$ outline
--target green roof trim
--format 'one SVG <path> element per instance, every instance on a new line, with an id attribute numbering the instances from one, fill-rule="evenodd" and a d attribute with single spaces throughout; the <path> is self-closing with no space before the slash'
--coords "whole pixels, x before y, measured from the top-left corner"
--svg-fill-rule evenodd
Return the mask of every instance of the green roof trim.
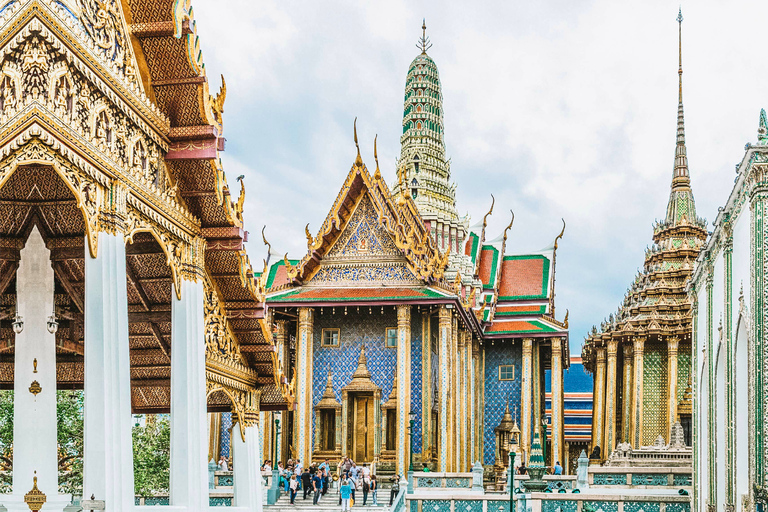
<path id="1" fill-rule="evenodd" d="M 477 254 L 477 249 L 479 242 L 479 235 L 475 234 L 474 232 L 470 232 L 470 237 L 472 241 L 470 256 L 472 262 L 476 264 Z"/>
<path id="2" fill-rule="evenodd" d="M 497 312 L 495 313 L 495 317 L 507 317 L 522 316 L 544 314 L 546 313 L 546 305 L 539 306 L 537 310 L 533 311 L 516 311 L 502 312 L 498 311 L 499 304 L 497 306 Z"/>
<path id="3" fill-rule="evenodd" d="M 280 260 L 270 267 L 268 276 L 266 288 L 269 289 L 273 286 L 276 275 L 279 267 L 281 266 L 285 266 L 284 260 Z M 289 263 L 294 266 L 298 264 L 300 260 L 288 260 Z"/>
<path id="4" fill-rule="evenodd" d="M 540 299 L 544 299 L 548 298 L 547 292 L 548 288 L 550 272 L 550 259 L 542 255 L 516 255 L 514 256 L 504 256 L 503 260 L 533 260 L 540 259 L 543 261 L 542 266 L 542 289 L 541 294 L 533 295 L 502 296 L 498 297 L 500 301 L 507 300 L 517 300 Z"/>
<path id="5" fill-rule="evenodd" d="M 487 335 L 513 334 L 526 333 L 540 333 L 557 332 L 561 332 L 555 328 L 537 320 L 531 320 L 526 322 L 537 326 L 541 328 L 534 330 L 529 329 L 511 330 L 496 331 L 494 330 L 486 330 Z"/>
<path id="6" fill-rule="evenodd" d="M 489 250 L 493 252 L 492 259 L 492 263 L 489 278 L 489 283 L 483 283 L 483 289 L 494 289 L 496 284 L 496 280 L 498 269 L 499 254 L 499 250 L 495 246 L 491 245 L 483 245 L 481 248 L 480 254 L 482 254 L 482 251 Z"/>

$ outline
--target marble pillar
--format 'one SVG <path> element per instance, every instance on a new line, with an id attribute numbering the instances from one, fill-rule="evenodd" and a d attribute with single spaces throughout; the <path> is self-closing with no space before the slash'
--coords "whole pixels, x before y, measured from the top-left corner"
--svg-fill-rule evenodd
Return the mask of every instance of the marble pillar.
<path id="1" fill-rule="evenodd" d="M 134 493 L 129 344 L 125 245 L 122 234 L 114 235 L 102 232 L 98 236 L 98 254 L 96 258 L 85 255 L 85 308 L 84 383 L 84 476 L 83 495 L 105 501 L 110 510 L 120 512 L 132 510 L 134 506 Z"/>
<path id="2" fill-rule="evenodd" d="M 609 339 L 606 344 L 607 365 L 606 372 L 605 397 L 605 418 L 602 453 L 604 458 L 608 458 L 612 452 L 616 445 L 616 429 L 617 379 L 617 356 L 619 339 Z"/>
<path id="3" fill-rule="evenodd" d="M 170 448 L 171 452 L 170 469 L 170 505 L 183 507 L 190 512 L 203 510 L 208 508 L 207 465 L 204 441 L 208 435 L 205 420 L 207 411 L 206 396 L 203 283 L 183 280 L 181 284 L 181 298 L 177 299 L 174 293 L 171 298 L 172 326 L 171 357 L 171 405 L 170 412 L 171 430 Z"/>
<path id="4" fill-rule="evenodd" d="M 405 476 L 409 466 L 410 439 L 409 433 L 410 427 L 409 421 L 411 390 L 411 305 L 397 305 L 397 334 L 398 338 L 397 353 L 397 419 L 398 423 L 397 440 L 397 474 Z"/>
<path id="5" fill-rule="evenodd" d="M 551 455 L 550 459 L 553 466 L 558 460 L 567 471 L 567 465 L 564 464 L 564 408 L 562 345 L 562 338 L 552 338 L 551 343 L 551 404 L 552 430 Z"/>
<path id="6" fill-rule="evenodd" d="M 259 433 L 260 425 L 248 426 L 244 428 L 244 437 L 241 433 L 240 424 L 235 424 L 232 433 L 231 442 L 233 454 L 233 463 L 234 493 L 233 506 L 246 509 L 251 512 L 261 512 L 263 508 L 263 497 L 262 478 L 260 468 L 262 457 L 259 440 Z"/>

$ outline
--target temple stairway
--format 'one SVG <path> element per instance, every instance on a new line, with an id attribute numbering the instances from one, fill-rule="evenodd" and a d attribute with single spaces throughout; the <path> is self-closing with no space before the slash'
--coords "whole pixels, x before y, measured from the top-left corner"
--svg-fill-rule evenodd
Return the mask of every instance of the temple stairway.
<path id="1" fill-rule="evenodd" d="M 288 494 L 282 494 L 278 502 L 273 505 L 265 505 L 263 510 L 271 512 L 290 512 L 299 509 L 304 512 L 327 512 L 331 511 L 338 512 L 340 509 L 337 489 L 330 489 L 326 495 L 322 498 L 317 505 L 313 505 L 312 499 L 309 495 L 305 501 L 303 498 L 303 491 L 299 491 L 295 500 L 295 505 L 290 505 L 290 498 Z M 381 489 L 378 494 L 379 506 L 372 506 L 370 493 L 366 506 L 362 506 L 362 491 L 357 491 L 355 504 L 350 510 L 361 512 L 380 512 L 388 509 L 390 489 Z"/>

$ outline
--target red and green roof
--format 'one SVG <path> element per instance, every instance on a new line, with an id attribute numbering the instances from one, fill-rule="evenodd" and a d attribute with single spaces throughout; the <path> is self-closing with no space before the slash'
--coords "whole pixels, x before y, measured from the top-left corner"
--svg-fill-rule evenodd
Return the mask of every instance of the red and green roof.
<path id="1" fill-rule="evenodd" d="M 477 257 L 478 247 L 480 243 L 480 239 L 479 235 L 473 232 L 470 232 L 465 247 L 465 255 L 470 256 L 472 262 L 475 263 Z"/>
<path id="2" fill-rule="evenodd" d="M 497 321 L 491 324 L 485 331 L 486 335 L 519 334 L 553 333 L 562 331 L 541 320 L 530 320 Z"/>
<path id="3" fill-rule="evenodd" d="M 547 299 L 550 279 L 550 261 L 547 257 L 540 255 L 528 255 L 504 256 L 502 263 L 501 278 L 498 291 L 499 301 L 529 299 Z"/>
<path id="4" fill-rule="evenodd" d="M 284 260 L 279 260 L 271 266 L 269 272 L 266 287 L 268 289 L 290 283 L 288 278 Z M 290 265 L 294 265 L 298 264 L 299 260 L 289 260 Z"/>
<path id="5" fill-rule="evenodd" d="M 495 287 L 498 268 L 499 254 L 499 250 L 492 245 L 483 245 L 480 252 L 480 262 L 478 274 L 484 289 L 491 289 Z"/>
<path id="6" fill-rule="evenodd" d="M 526 316 L 537 316 L 546 314 L 547 310 L 547 304 L 524 304 L 520 305 L 514 304 L 513 305 L 507 304 L 499 304 L 496 308 L 494 317 Z"/>

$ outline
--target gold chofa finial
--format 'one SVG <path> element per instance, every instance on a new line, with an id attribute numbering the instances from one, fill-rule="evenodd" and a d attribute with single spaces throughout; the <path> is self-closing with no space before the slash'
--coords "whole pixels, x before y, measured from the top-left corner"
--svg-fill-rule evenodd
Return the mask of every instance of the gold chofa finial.
<path id="1" fill-rule="evenodd" d="M 381 178 L 381 172 L 380 172 L 378 159 L 377 152 L 377 136 L 376 134 L 374 141 L 374 155 L 376 166 L 374 177 L 375 180 L 380 180 Z"/>
<path id="2" fill-rule="evenodd" d="M 432 46 L 429 39 L 426 35 L 426 28 L 425 19 L 423 19 L 422 32 L 423 30 L 422 37 L 418 42 L 416 46 L 422 50 L 422 54 L 426 54 L 427 50 L 429 50 Z"/>
<path id="3" fill-rule="evenodd" d="M 354 136 L 354 140 L 357 150 L 357 155 L 355 161 L 355 166 L 362 166 L 363 164 L 360 152 L 356 128 L 356 119 L 358 118 L 355 118 L 353 128 Z"/>

